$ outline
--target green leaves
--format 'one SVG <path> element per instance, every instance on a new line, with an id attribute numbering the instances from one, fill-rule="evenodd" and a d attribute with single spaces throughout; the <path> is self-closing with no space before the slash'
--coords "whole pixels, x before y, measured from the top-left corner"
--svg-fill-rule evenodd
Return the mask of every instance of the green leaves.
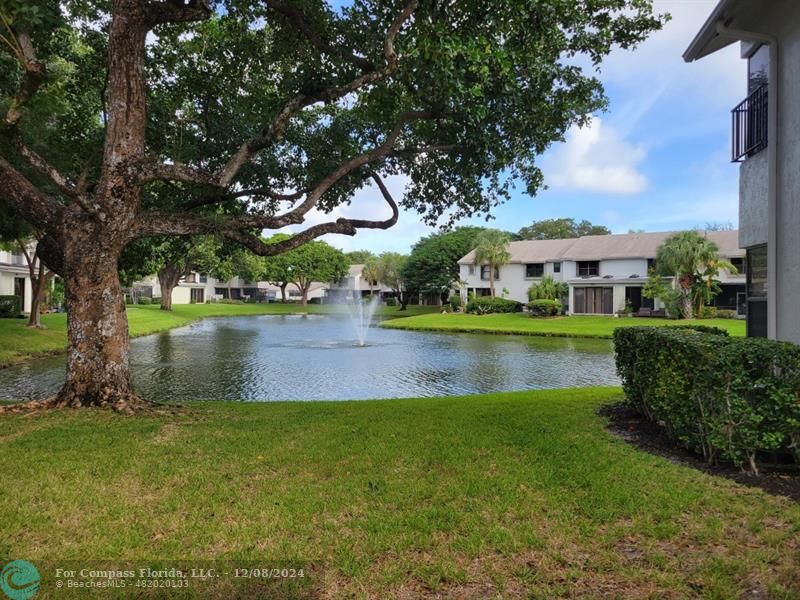
<path id="1" fill-rule="evenodd" d="M 621 327 L 613 331 L 618 373 L 622 379 L 627 401 L 652 421 L 663 425 L 673 439 L 713 461 L 720 459 L 746 464 L 756 473 L 759 451 L 792 453 L 800 463 L 800 450 L 796 444 L 800 437 L 800 347 L 788 343 L 756 338 L 729 338 L 722 329 L 692 326 L 668 328 L 646 327 Z"/>

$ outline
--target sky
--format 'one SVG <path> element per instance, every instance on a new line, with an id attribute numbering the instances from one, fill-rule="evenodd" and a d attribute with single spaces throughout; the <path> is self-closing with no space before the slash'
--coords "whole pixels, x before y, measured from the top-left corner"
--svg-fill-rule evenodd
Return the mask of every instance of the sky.
<path id="1" fill-rule="evenodd" d="M 684 63 L 682 54 L 718 0 L 654 0 L 655 11 L 672 14 L 672 20 L 633 51 L 614 50 L 601 67 L 600 77 L 610 102 L 608 111 L 595 115 L 590 126 L 568 131 L 566 142 L 554 145 L 539 159 L 548 188 L 531 198 L 520 185 L 507 203 L 493 210 L 490 226 L 515 232 L 535 220 L 565 217 L 588 220 L 609 227 L 613 233 L 625 233 L 630 230 L 669 231 L 726 222 L 738 225 L 738 168 L 730 162 L 730 111 L 746 94 L 746 62 L 739 57 L 739 46 L 734 44 L 695 63 Z M 364 248 L 374 252 L 395 251 L 406 253 L 419 238 L 436 230 L 422 224 L 416 212 L 402 211 L 398 224 L 389 230 L 362 230 L 355 236 L 328 235 L 323 240 L 346 251 Z M 388 210 L 377 189 L 368 188 L 359 192 L 350 206 L 340 208 L 332 215 L 310 214 L 306 225 L 341 216 L 375 219 L 386 218 Z M 402 176 L 386 181 L 397 199 L 401 197 L 406 182 Z M 477 218 L 459 223 L 486 225 L 485 219 Z"/>

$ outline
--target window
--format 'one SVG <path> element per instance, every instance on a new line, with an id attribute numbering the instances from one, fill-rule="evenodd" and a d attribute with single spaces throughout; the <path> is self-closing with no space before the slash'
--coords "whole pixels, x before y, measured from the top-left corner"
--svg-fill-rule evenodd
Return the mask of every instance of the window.
<path id="1" fill-rule="evenodd" d="M 23 265 L 24 263 L 24 257 L 22 253 L 17 251 L 15 251 L 11 253 L 12 263 L 10 264 L 17 265 Z"/>
<path id="2" fill-rule="evenodd" d="M 767 267 L 767 244 L 748 249 L 746 258 L 747 270 L 746 292 L 747 296 L 746 323 L 748 337 L 767 337 L 768 330 L 767 307 L 768 298 L 767 293 L 768 272 Z"/>
<path id="3" fill-rule="evenodd" d="M 468 268 L 468 274 L 470 275 L 474 275 L 475 270 L 474 265 L 469 265 Z"/>
<path id="4" fill-rule="evenodd" d="M 553 265 L 553 272 L 556 273 L 560 273 L 561 271 L 561 262 L 554 262 Z"/>
<path id="5" fill-rule="evenodd" d="M 577 272 L 578 276 L 599 276 L 599 261 L 579 261 L 577 264 Z"/>
<path id="6" fill-rule="evenodd" d="M 490 279 L 489 275 L 490 271 L 489 272 L 490 266 L 488 265 L 481 265 L 481 272 L 480 276 L 482 280 L 488 280 Z M 495 267 L 494 274 L 494 279 L 499 281 L 499 268 Z"/>
<path id="7" fill-rule="evenodd" d="M 539 278 L 543 276 L 544 272 L 544 263 L 531 263 L 525 265 L 525 278 Z"/>
<path id="8" fill-rule="evenodd" d="M 763 86 L 768 84 L 770 57 L 769 46 L 765 44 L 760 46 L 758 50 L 753 53 L 748 60 L 748 93 L 751 93 Z"/>
<path id="9" fill-rule="evenodd" d="M 200 274 L 200 275 L 199 279 L 200 283 L 207 283 L 208 278 L 207 274 Z"/>
<path id="10" fill-rule="evenodd" d="M 739 275 L 741 276 L 746 274 L 746 260 L 742 257 L 737 257 L 729 259 L 731 263 L 737 270 Z"/>
<path id="11" fill-rule="evenodd" d="M 655 258 L 651 258 L 647 259 L 647 268 L 648 274 L 649 274 L 651 270 L 656 270 L 657 268 L 657 263 Z"/>

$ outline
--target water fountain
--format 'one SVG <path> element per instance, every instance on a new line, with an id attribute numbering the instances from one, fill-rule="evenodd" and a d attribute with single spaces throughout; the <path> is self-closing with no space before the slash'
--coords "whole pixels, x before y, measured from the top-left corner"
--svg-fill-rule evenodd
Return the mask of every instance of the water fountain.
<path id="1" fill-rule="evenodd" d="M 348 311 L 357 336 L 357 345 L 361 347 L 366 346 L 368 331 L 370 326 L 376 309 L 380 302 L 380 296 L 374 295 L 367 303 L 359 299 L 353 302 L 347 304 Z"/>

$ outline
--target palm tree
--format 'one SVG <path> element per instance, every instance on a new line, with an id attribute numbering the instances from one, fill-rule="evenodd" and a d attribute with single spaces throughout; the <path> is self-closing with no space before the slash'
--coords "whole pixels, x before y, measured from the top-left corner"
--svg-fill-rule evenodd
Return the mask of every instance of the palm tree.
<path id="1" fill-rule="evenodd" d="M 474 260 L 475 265 L 488 265 L 489 271 L 490 293 L 493 298 L 495 295 L 495 272 L 499 267 L 508 263 L 511 257 L 508 247 L 510 240 L 510 236 L 506 233 L 496 229 L 488 229 L 483 231 L 477 236 Z"/>
<path id="2" fill-rule="evenodd" d="M 362 277 L 368 281 L 370 293 L 370 298 L 373 294 L 373 286 L 376 285 L 380 278 L 380 265 L 376 257 L 369 257 L 362 268 Z"/>
<path id="3" fill-rule="evenodd" d="M 677 287 L 681 295 L 681 305 L 683 317 L 689 320 L 693 315 L 693 299 L 692 290 L 696 280 L 704 275 L 708 266 L 715 264 L 722 268 L 730 267 L 719 260 L 717 244 L 696 231 L 685 231 L 674 234 L 665 240 L 658 250 L 656 259 L 659 271 L 664 275 L 674 276 Z"/>
<path id="4" fill-rule="evenodd" d="M 568 284 L 556 280 L 551 276 L 543 276 L 539 284 L 532 284 L 528 291 L 529 301 L 541 299 L 562 301 L 569 293 L 569 289 Z"/>

